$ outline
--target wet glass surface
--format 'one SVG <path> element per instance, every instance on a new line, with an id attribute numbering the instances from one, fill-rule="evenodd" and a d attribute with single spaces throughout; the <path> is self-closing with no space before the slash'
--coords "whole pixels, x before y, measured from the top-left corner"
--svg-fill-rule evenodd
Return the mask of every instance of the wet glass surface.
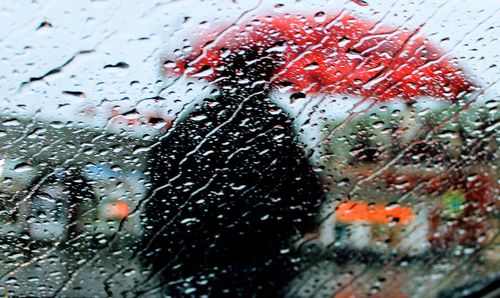
<path id="1" fill-rule="evenodd" d="M 2 47 L 0 75 L 0 292 L 3 296 L 120 297 L 197 297 L 201 296 L 312 297 L 494 297 L 499 295 L 499 239 L 498 58 L 500 5 L 492 1 L 465 0 L 377 1 L 132 1 L 97 0 L 74 3 L 66 1 L 22 1 L 0 4 L 0 43 Z"/>

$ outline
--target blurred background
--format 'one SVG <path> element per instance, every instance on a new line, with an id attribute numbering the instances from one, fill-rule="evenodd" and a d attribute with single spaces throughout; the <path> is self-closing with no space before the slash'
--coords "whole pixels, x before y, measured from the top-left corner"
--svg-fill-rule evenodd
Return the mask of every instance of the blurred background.
<path id="1" fill-rule="evenodd" d="M 337 94 L 306 95 L 292 99 L 285 90 L 276 90 L 270 95 L 293 119 L 293 125 L 329 195 L 318 212 L 319 228 L 305 236 L 298 249 L 314 261 L 289 285 L 289 297 L 464 297 L 496 282 L 499 276 L 498 124 L 500 3 L 486 0 L 295 1 L 124 1 L 106 0 L 84 1 L 4 1 L 0 5 L 0 96 L 0 294 L 8 296 L 121 296 L 134 297 L 139 289 L 149 296 L 160 295 L 161 288 L 136 256 L 143 232 L 139 202 L 149 196 L 148 152 L 153 144 L 198 102 L 214 93 L 214 85 L 194 78 L 164 76 L 164 61 L 192 50 L 195 41 L 208 32 L 264 15 L 285 14 L 319 15 L 343 10 L 380 25 L 419 32 L 438 45 L 478 88 L 452 104 L 432 97 L 420 97 L 412 105 L 398 97 L 388 102 L 360 102 L 360 96 Z"/>

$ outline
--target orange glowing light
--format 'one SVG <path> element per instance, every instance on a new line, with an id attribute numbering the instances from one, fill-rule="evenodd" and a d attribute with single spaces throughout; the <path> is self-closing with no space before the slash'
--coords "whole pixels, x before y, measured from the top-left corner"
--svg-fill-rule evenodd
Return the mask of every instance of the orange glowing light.
<path id="1" fill-rule="evenodd" d="M 335 212 L 336 219 L 340 222 L 344 223 L 353 222 L 365 222 L 373 224 L 390 224 L 388 223 L 405 224 L 414 220 L 413 210 L 411 208 L 396 206 L 372 205 L 362 202 L 348 202 L 340 205 Z"/>
<path id="2" fill-rule="evenodd" d="M 107 205 L 105 211 L 107 218 L 120 219 L 122 219 L 128 216 L 130 212 L 129 204 L 123 201 L 115 201 L 117 202 L 110 203 Z"/>

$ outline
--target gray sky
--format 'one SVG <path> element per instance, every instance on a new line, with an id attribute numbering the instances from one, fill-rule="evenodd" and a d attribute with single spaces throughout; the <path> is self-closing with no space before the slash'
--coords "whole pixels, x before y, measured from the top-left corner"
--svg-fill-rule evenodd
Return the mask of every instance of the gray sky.
<path id="1" fill-rule="evenodd" d="M 112 108 L 125 111 L 140 101 L 138 108 L 139 114 L 174 112 L 178 111 L 187 98 L 201 97 L 209 91 L 203 81 L 187 85 L 187 81 L 182 80 L 161 94 L 170 99 L 160 105 L 152 100 L 143 99 L 157 95 L 160 89 L 170 83 L 159 73 L 162 57 L 183 46 L 188 46 L 191 40 L 214 25 L 236 21 L 242 14 L 246 17 L 276 11 L 275 5 L 281 2 L 280 12 L 335 12 L 343 7 L 357 15 L 388 25 L 412 29 L 424 23 L 422 32 L 452 54 L 472 78 L 487 90 L 481 100 L 499 98 L 500 86 L 494 82 L 499 79 L 498 61 L 500 45 L 499 37 L 500 2 L 488 0 L 368 0 L 369 6 L 360 6 L 350 1 L 261 1 L 206 1 L 132 1 L 112 0 L 80 1 L 48 0 L 35 2 L 10 0 L 0 3 L 0 42 L 1 48 L 0 87 L 2 98 L 0 105 L 2 115 L 31 117 L 35 115 L 40 119 L 65 121 L 69 119 L 82 121 L 82 125 L 101 127 L 106 124 Z M 103 68 L 120 62 L 128 63 L 129 68 Z M 343 111 L 349 108 L 349 103 L 336 107 L 335 111 Z M 83 97 L 71 95 L 64 91 L 83 92 Z M 47 75 L 52 70 L 59 67 L 61 72 Z M 40 26 L 46 19 L 52 26 Z M 44 79 L 30 82 L 30 78 L 44 77 Z M 81 114 L 85 110 L 88 116 Z"/>

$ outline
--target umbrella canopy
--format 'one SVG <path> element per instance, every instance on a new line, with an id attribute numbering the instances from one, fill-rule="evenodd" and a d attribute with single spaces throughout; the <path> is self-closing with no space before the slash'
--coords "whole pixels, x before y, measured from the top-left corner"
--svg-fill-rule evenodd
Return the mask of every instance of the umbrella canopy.
<path id="1" fill-rule="evenodd" d="M 219 72 L 224 66 L 224 57 L 242 51 L 251 50 L 280 56 L 271 82 L 274 87 L 287 86 L 291 92 L 343 94 L 350 94 L 381 101 L 399 97 L 407 101 L 414 101 L 417 97 L 426 96 L 454 101 L 472 90 L 473 83 L 465 77 L 463 71 L 451 62 L 446 53 L 420 34 L 418 29 L 413 31 L 381 26 L 380 24 L 361 19 L 351 14 L 344 12 L 328 17 L 321 13 L 311 16 L 283 15 L 258 17 L 242 24 L 234 25 L 221 32 L 208 32 L 201 38 L 192 42 L 192 51 L 173 61 L 166 61 L 165 72 L 179 75 L 183 73 L 192 77 L 201 77 L 209 81 L 215 80 Z"/>

